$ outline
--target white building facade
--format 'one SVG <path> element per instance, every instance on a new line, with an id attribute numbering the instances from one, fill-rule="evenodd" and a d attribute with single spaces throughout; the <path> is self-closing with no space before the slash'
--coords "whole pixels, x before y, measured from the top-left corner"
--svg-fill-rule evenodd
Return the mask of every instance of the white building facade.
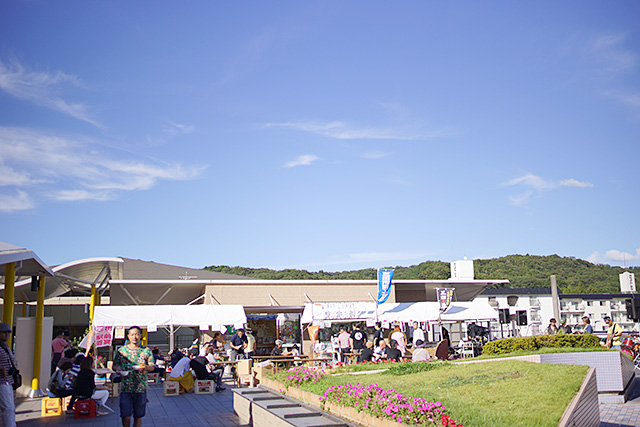
<path id="1" fill-rule="evenodd" d="M 553 316 L 553 302 L 550 288 L 524 288 L 506 289 L 488 289 L 482 292 L 474 301 L 485 301 L 497 309 L 507 310 L 509 317 L 509 323 L 491 322 L 492 337 L 496 338 L 518 336 L 528 336 L 544 334 L 550 320 Z M 603 319 L 608 316 L 622 327 L 625 332 L 640 331 L 638 323 L 628 318 L 625 301 L 631 297 L 630 293 L 602 294 L 565 294 L 559 293 L 559 305 L 560 319 L 556 319 L 558 326 L 564 318 L 573 330 L 580 331 L 584 329 L 582 319 L 583 315 L 589 317 L 593 330 L 599 333 L 606 332 L 608 328 Z"/>

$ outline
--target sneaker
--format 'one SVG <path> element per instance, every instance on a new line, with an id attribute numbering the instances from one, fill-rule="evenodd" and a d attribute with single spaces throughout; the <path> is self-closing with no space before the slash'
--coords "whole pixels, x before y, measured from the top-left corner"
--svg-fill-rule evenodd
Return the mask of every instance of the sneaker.
<path id="1" fill-rule="evenodd" d="M 96 410 L 96 415 L 100 416 L 104 416 L 109 415 L 109 412 L 104 410 Z"/>
<path id="2" fill-rule="evenodd" d="M 220 386 L 221 387 L 216 387 L 216 392 L 220 392 L 226 390 L 226 387 Z"/>
<path id="3" fill-rule="evenodd" d="M 74 415 L 75 413 L 73 409 L 68 409 L 64 412 L 68 415 Z"/>

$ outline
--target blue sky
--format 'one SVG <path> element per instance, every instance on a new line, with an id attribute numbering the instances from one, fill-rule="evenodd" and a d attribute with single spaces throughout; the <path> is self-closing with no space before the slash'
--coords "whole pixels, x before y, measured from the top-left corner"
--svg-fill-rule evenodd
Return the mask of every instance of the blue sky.
<path id="1" fill-rule="evenodd" d="M 498 257 L 510 254 L 563 255 L 614 265 L 640 265 L 638 184 L 640 151 L 640 3 L 624 1 L 506 2 L 316 2 L 152 2 L 8 1 L 0 3 L 0 240 L 33 250 L 50 265 L 96 256 L 122 256 L 191 267 L 222 264 L 255 267 L 339 270 L 414 264 L 424 261 Z"/>

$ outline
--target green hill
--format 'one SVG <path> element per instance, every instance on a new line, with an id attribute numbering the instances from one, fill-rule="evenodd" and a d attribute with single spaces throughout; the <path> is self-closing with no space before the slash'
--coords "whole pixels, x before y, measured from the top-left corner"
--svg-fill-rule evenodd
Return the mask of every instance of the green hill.
<path id="1" fill-rule="evenodd" d="M 591 263 L 574 257 L 519 255 L 511 255 L 487 260 L 474 260 L 475 279 L 508 279 L 511 283 L 505 287 L 521 288 L 534 287 L 550 287 L 549 276 L 555 273 L 559 287 L 563 293 L 613 293 L 620 292 L 618 275 L 626 270 L 622 268 Z M 272 270 L 264 268 L 255 269 L 242 267 L 208 266 L 208 270 L 263 279 L 376 279 L 376 268 L 337 272 L 327 272 L 323 271 L 313 272 L 292 269 L 280 270 Z M 426 261 L 416 265 L 406 267 L 398 266 L 394 267 L 394 279 L 446 279 L 450 277 L 450 264 L 442 261 Z M 626 269 L 640 277 L 640 266 Z"/>

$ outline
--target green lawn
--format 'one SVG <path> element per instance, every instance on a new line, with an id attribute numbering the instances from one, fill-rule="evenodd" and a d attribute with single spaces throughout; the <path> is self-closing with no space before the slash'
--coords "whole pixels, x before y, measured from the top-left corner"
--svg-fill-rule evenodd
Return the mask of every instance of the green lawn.
<path id="1" fill-rule="evenodd" d="M 563 412 L 579 388 L 588 368 L 584 366 L 541 364 L 506 360 L 501 362 L 470 364 L 465 365 L 437 362 L 427 363 L 437 365 L 427 371 L 417 372 L 406 363 L 409 374 L 403 375 L 402 363 L 384 373 L 360 375 L 327 375 L 319 383 L 305 384 L 300 387 L 320 395 L 330 386 L 341 384 L 377 384 L 383 388 L 394 389 L 405 395 L 443 402 L 449 410 L 449 414 L 466 427 L 515 426 L 532 427 L 557 426 Z M 373 365 L 370 369 L 387 368 Z"/>
<path id="2" fill-rule="evenodd" d="M 556 353 L 588 352 L 609 351 L 616 351 L 618 350 L 613 350 L 606 347 L 544 347 L 534 350 L 520 350 L 502 354 L 492 355 L 488 355 L 484 354 L 474 358 L 473 360 L 481 360 L 529 355 L 549 354 Z M 459 361 L 468 360 L 470 359 L 462 359 Z"/>

